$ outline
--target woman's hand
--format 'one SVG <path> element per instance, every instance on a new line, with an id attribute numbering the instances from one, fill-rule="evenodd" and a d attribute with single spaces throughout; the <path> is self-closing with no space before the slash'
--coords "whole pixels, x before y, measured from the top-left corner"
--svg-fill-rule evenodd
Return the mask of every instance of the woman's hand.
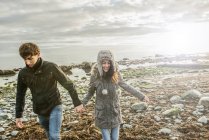
<path id="1" fill-rule="evenodd" d="M 75 107 L 75 111 L 78 113 L 81 113 L 85 111 L 84 106 L 83 108 L 83 104 L 80 105 Z"/>

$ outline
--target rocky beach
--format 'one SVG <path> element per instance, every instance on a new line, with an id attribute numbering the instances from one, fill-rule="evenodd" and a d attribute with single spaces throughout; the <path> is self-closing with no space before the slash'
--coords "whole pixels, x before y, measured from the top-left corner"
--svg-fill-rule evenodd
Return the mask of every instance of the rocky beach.
<path id="1" fill-rule="evenodd" d="M 119 67 L 124 79 L 127 83 L 140 90 L 150 98 L 150 103 L 145 103 L 140 101 L 127 92 L 122 90 L 120 99 L 122 115 L 124 121 L 120 130 L 120 140 L 205 140 L 209 139 L 209 54 L 198 54 L 194 55 L 185 55 L 171 56 L 155 55 L 155 57 L 149 57 L 136 60 L 125 59 L 118 61 Z M 24 121 L 24 129 L 18 129 L 15 125 L 15 102 L 16 80 L 19 68 L 16 68 L 12 70 L 0 70 L 0 78 L 1 82 L 0 93 L 0 139 L 5 140 L 47 140 L 44 131 L 37 122 L 37 117 L 32 110 L 31 96 L 29 90 L 27 91 L 26 98 L 26 102 L 23 121 Z M 79 114 L 75 113 L 73 105 L 70 96 L 64 88 L 59 85 L 63 103 L 64 115 L 61 132 L 62 140 L 101 140 L 101 134 L 94 124 L 94 98 L 90 101 L 86 107 L 86 112 Z M 73 80 L 76 86 L 80 99 L 82 99 L 87 91 L 90 75 L 90 69 L 93 63 L 94 62 L 84 62 L 78 65 L 60 66 L 65 73 Z"/>

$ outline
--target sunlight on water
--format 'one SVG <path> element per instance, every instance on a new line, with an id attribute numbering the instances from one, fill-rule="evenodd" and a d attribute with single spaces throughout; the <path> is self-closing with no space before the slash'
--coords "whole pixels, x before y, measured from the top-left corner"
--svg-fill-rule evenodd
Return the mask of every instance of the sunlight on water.
<path id="1" fill-rule="evenodd" d="M 181 54 L 188 54 L 193 53 L 208 52 L 209 50 L 208 43 L 209 43 L 207 38 L 209 35 L 209 27 L 208 23 L 174 23 L 176 24 L 171 24 L 166 27 L 168 31 L 169 32 L 150 34 L 145 36 L 141 39 L 145 42 L 145 45 L 150 46 L 152 46 L 153 50 L 157 53 L 166 54 L 174 54 L 172 55 Z M 150 42 L 147 41 L 151 40 L 150 41 Z"/>
<path id="2" fill-rule="evenodd" d="M 184 53 L 191 52 L 193 53 L 199 51 L 205 51 L 203 50 L 208 48 L 208 47 L 206 43 L 207 38 L 206 38 L 209 33 L 209 31 L 204 29 L 208 29 L 206 28 L 202 28 L 204 27 L 199 24 L 190 23 L 188 24 L 183 23 L 181 24 L 173 25 L 170 27 L 172 31 L 169 33 L 168 34 L 167 39 L 169 45 L 170 43 L 171 47 L 176 49 L 176 51 Z"/>

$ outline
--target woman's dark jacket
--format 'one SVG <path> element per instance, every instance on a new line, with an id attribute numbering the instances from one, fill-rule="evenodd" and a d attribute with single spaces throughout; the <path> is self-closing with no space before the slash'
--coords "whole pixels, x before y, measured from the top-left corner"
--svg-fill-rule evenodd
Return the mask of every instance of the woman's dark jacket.
<path id="1" fill-rule="evenodd" d="M 25 102 L 25 96 L 27 88 L 29 88 L 32 94 L 33 110 L 37 114 L 45 116 L 49 116 L 50 113 L 53 108 L 57 105 L 61 104 L 61 101 L 60 94 L 57 87 L 57 81 L 66 89 L 68 90 L 72 99 L 74 106 L 77 106 L 81 104 L 81 102 L 78 97 L 77 93 L 73 84 L 69 79 L 57 65 L 51 62 L 45 61 L 44 61 L 40 58 L 34 66 L 33 68 L 25 67 L 19 72 L 18 77 L 17 85 L 16 102 L 16 118 L 21 118 L 24 110 Z"/>
<path id="2" fill-rule="evenodd" d="M 119 126 L 122 122 L 122 117 L 120 107 L 120 103 L 119 99 L 120 91 L 119 87 L 123 88 L 125 90 L 141 100 L 143 100 L 145 96 L 144 95 L 143 93 L 137 90 L 124 82 L 122 77 L 119 71 L 118 70 L 118 65 L 115 63 L 113 55 L 109 50 L 101 50 L 98 55 L 97 62 L 92 68 L 90 82 L 88 92 L 84 98 L 83 100 L 83 104 L 86 105 L 87 103 L 94 95 L 96 92 L 95 109 L 95 125 L 100 128 L 106 128 L 108 129 L 113 128 Z M 102 61 L 103 59 L 107 59 L 111 62 L 113 70 L 118 73 L 118 83 L 113 83 L 112 80 L 106 80 L 102 78 L 103 74 L 102 65 Z"/>

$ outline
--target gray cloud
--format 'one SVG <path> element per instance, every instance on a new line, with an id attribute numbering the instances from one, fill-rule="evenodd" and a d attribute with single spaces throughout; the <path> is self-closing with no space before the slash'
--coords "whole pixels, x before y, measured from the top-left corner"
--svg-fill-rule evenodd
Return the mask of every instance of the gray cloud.
<path id="1" fill-rule="evenodd" d="M 159 0 L 155 1 L 151 0 L 88 0 L 42 0 L 36 1 L 20 0 L 16 1 L 10 0 L 2 0 L 0 4 L 0 29 L 1 33 L 0 38 L 1 42 L 13 41 L 19 42 L 23 40 L 52 41 L 57 40 L 64 40 L 73 41 L 73 39 L 81 37 L 96 37 L 101 36 L 105 37 L 116 36 L 121 36 L 140 35 L 155 32 L 160 32 L 165 30 L 164 25 L 169 23 L 178 22 L 184 22 L 191 21 L 189 22 L 209 21 L 209 1 L 207 0 L 198 1 L 184 0 Z M 79 41 L 75 43 L 82 42 L 83 41 Z"/>

